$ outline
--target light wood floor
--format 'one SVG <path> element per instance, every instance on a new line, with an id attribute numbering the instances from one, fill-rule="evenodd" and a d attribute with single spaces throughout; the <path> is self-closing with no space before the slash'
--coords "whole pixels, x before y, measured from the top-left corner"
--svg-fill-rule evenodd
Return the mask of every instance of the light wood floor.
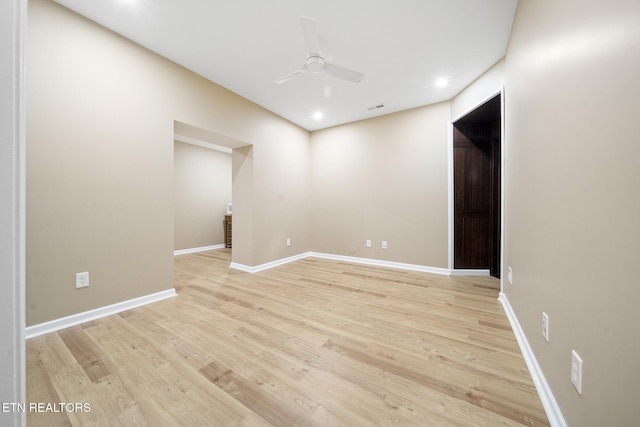
<path id="1" fill-rule="evenodd" d="M 175 257 L 176 297 L 27 341 L 28 402 L 89 402 L 90 413 L 28 413 L 28 425 L 219 426 L 538 426 L 549 425 L 505 314 L 497 300 L 498 280 L 491 278 L 458 278 L 308 258 L 253 275 L 229 269 L 230 250 L 219 250 Z"/>

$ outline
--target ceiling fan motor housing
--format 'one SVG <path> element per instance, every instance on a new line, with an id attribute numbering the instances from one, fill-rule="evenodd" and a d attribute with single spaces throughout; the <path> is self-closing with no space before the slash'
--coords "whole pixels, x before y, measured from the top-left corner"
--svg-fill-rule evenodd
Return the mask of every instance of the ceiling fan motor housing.
<path id="1" fill-rule="evenodd" d="M 313 73 L 317 73 L 321 72 L 324 68 L 324 66 L 325 62 L 323 58 L 319 56 L 310 56 L 307 60 L 306 62 L 306 66 L 307 70 Z"/>

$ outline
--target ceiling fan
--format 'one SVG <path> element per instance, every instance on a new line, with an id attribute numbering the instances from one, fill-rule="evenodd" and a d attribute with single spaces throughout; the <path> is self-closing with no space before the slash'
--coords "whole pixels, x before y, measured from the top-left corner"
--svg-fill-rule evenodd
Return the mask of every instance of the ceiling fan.
<path id="1" fill-rule="evenodd" d="M 318 37 L 315 20 L 309 17 L 301 16 L 302 31 L 307 50 L 307 58 L 303 64 L 295 71 L 275 80 L 275 83 L 283 83 L 305 72 L 319 73 L 324 71 L 331 76 L 355 83 L 359 83 L 364 77 L 362 73 L 328 62 L 321 56 L 319 46 Z"/>

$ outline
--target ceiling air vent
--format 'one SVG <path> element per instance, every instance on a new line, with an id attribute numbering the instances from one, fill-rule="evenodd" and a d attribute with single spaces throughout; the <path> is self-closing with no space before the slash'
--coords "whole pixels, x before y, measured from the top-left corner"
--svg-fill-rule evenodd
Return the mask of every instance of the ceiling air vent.
<path id="1" fill-rule="evenodd" d="M 371 111 L 385 107 L 384 106 L 384 104 L 378 104 L 380 105 L 373 106 L 368 108 L 369 111 Z"/>

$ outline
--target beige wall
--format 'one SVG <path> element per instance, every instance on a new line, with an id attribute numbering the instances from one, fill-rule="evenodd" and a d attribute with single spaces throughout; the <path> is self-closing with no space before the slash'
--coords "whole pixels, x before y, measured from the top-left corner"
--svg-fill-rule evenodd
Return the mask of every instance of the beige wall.
<path id="1" fill-rule="evenodd" d="M 240 97 L 152 53 L 48 0 L 31 0 L 29 4 L 28 63 L 27 324 L 31 325 L 171 288 L 173 259 L 173 152 L 174 120 L 254 145 L 253 154 L 262 164 L 250 172 L 256 192 L 246 197 L 258 197 L 261 203 L 238 217 L 234 206 L 234 230 L 246 229 L 256 246 L 234 246 L 233 261 L 263 263 L 288 256 L 292 250 L 284 245 L 285 235 L 295 240 L 299 252 L 309 250 L 309 231 L 305 214 L 308 209 L 309 174 L 302 166 L 308 161 L 308 132 Z M 91 286 L 75 290 L 75 272 L 90 271 Z"/>
<path id="2" fill-rule="evenodd" d="M 217 150 L 176 141 L 174 145 L 174 250 L 189 249 L 224 244 L 223 218 L 226 213 L 226 205 L 232 201 L 232 167 L 231 154 Z"/>
<path id="3" fill-rule="evenodd" d="M 233 246 L 233 260 L 237 263 L 248 266 L 253 266 L 257 264 L 254 261 L 254 225 L 253 221 L 254 199 L 253 147 L 254 146 L 247 146 L 236 149 L 232 151 L 233 189 L 233 234 L 232 238 Z M 239 228 L 237 224 L 243 224 Z"/>
<path id="4" fill-rule="evenodd" d="M 415 109 L 314 132 L 311 136 L 312 146 L 312 160 L 311 164 L 313 199 L 312 217 L 313 249 L 318 252 L 384 260 L 441 268 L 448 268 L 448 124 L 450 117 L 449 102 Z M 381 249 L 381 240 L 388 241 L 388 250 Z M 372 240 L 372 248 L 365 248 L 366 239 Z"/>
<path id="5" fill-rule="evenodd" d="M 177 120 L 249 144 L 233 151 L 234 262 L 253 266 L 310 250 L 447 268 L 449 121 L 493 92 L 505 74 L 505 224 L 503 278 L 508 265 L 513 268 L 514 284 L 503 287 L 569 425 L 633 425 L 640 415 L 635 404 L 635 386 L 640 380 L 635 364 L 640 353 L 638 263 L 640 251 L 638 141 L 640 101 L 639 5 L 637 1 L 585 2 L 520 1 L 507 57 L 452 101 L 319 131 L 311 135 L 240 97 L 117 36 L 47 0 L 31 0 L 29 17 L 28 232 L 28 324 L 33 324 L 170 288 L 173 257 L 173 120 Z M 570 351 L 575 348 L 584 359 L 584 395 L 575 394 L 569 381 Z M 79 291 L 74 288 L 74 272 L 87 270 L 91 273 L 91 287 Z M 541 339 L 540 320 L 542 310 L 550 315 L 550 343 Z M 388 240 L 390 249 L 380 250 L 380 240 Z M 371 250 L 364 247 L 366 238 L 374 241 Z"/>
<path id="6" fill-rule="evenodd" d="M 319 252 L 399 262 L 431 267 L 449 268 L 449 183 L 450 120 L 470 111 L 501 91 L 504 80 L 504 60 L 501 60 L 449 102 L 410 110 L 313 132 L 311 136 L 312 145 L 311 162 L 313 200 L 312 219 L 312 246 L 314 251 Z M 381 249 L 381 240 L 388 241 L 388 250 Z M 372 240 L 372 248 L 365 248 L 365 240 Z"/>
<path id="7" fill-rule="evenodd" d="M 454 121 L 460 118 L 476 108 L 497 94 L 501 92 L 504 82 L 504 77 L 505 59 L 503 58 L 494 65 L 451 100 L 451 119 Z"/>
<path id="8" fill-rule="evenodd" d="M 268 144 L 255 144 L 252 151 L 253 166 L 253 209 L 260 209 L 260 215 L 254 215 L 254 233 L 253 237 L 254 255 L 253 265 L 259 265 L 278 259 L 306 252 L 311 251 L 310 214 L 311 188 L 309 167 L 310 157 L 309 132 L 304 132 L 303 138 L 297 138 L 292 133 L 293 129 L 299 134 L 298 128 L 264 127 L 263 131 L 272 142 Z M 291 238 L 291 246 L 286 246 L 286 238 Z M 237 192 L 234 187 L 234 200 Z M 237 228 L 234 222 L 234 234 Z M 272 254 L 279 254 L 275 258 Z"/>
<path id="9" fill-rule="evenodd" d="M 640 371 L 637 365 L 640 352 L 640 286 L 638 282 L 640 253 L 640 163 L 640 120 L 640 3 L 636 0 L 614 0 L 605 2 L 520 0 L 506 59 L 505 96 L 506 120 L 505 179 L 506 183 L 505 254 L 503 276 L 507 266 L 513 267 L 513 286 L 505 284 L 505 291 L 568 424 L 572 426 L 637 426 L 640 415 L 637 393 Z M 571 349 L 576 350 L 584 360 L 583 395 L 577 395 L 570 381 Z M 550 316 L 550 342 L 545 342 L 541 335 L 541 314 L 544 310 Z"/>

